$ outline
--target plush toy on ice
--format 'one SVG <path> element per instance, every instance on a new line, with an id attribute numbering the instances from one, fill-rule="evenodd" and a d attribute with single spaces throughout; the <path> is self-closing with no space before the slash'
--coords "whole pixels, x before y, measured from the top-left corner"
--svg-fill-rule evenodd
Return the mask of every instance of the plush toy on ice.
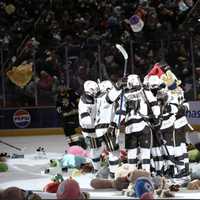
<path id="1" fill-rule="evenodd" d="M 82 148 L 82 147 L 74 145 L 66 149 L 66 154 L 60 159 L 51 159 L 49 164 L 50 166 L 45 171 L 45 173 L 56 174 L 62 173 L 63 172 L 67 172 L 69 168 L 72 168 L 79 169 L 84 173 L 91 172 L 93 168 L 92 167 L 90 163 L 89 154 L 90 153 Z"/>
<path id="2" fill-rule="evenodd" d="M 0 199 L 5 200 L 25 200 L 23 199 L 32 200 L 42 200 L 42 198 L 37 194 L 31 191 L 27 191 L 17 187 L 8 187 L 7 189 L 0 191 Z"/>
<path id="3" fill-rule="evenodd" d="M 152 181 L 147 177 L 140 177 L 136 179 L 134 187 L 135 195 L 137 198 L 141 198 L 144 193 L 151 192 L 153 193 L 154 191 L 154 185 Z"/>
<path id="4" fill-rule="evenodd" d="M 122 191 L 123 194 L 127 196 L 135 196 L 136 192 L 135 189 L 138 189 L 135 186 L 137 180 L 142 177 L 146 180 L 145 178 L 150 181 L 153 185 L 155 195 L 159 196 L 160 197 L 171 197 L 175 196 L 171 193 L 170 188 L 167 184 L 165 179 L 162 177 L 151 177 L 150 173 L 144 170 L 140 169 L 133 169 L 131 164 L 124 164 L 118 168 L 116 172 L 116 176 L 114 180 L 105 179 L 99 178 L 95 178 L 91 180 L 90 184 L 93 188 L 98 189 L 113 188 L 117 190 Z M 148 192 L 146 191 L 144 190 L 144 192 Z"/>
<path id="5" fill-rule="evenodd" d="M 89 199 L 89 193 L 85 192 L 81 192 L 81 190 L 79 184 L 76 180 L 71 177 L 67 179 L 63 181 L 62 181 L 58 188 L 57 193 L 56 192 L 57 199 L 64 200 L 78 199 L 81 200 L 85 199 Z"/>
<path id="6" fill-rule="evenodd" d="M 6 162 L 7 161 L 7 157 L 8 157 L 7 153 L 0 153 L 0 173 L 3 172 L 9 171 L 8 170 L 8 166 Z"/>
<path id="7" fill-rule="evenodd" d="M 52 193 L 56 193 L 61 182 L 64 181 L 64 180 L 61 174 L 58 174 L 54 176 L 51 180 L 51 182 L 50 182 L 46 185 L 45 186 L 43 189 L 44 192 Z"/>
<path id="8" fill-rule="evenodd" d="M 80 156 L 86 158 L 90 157 L 90 155 L 88 151 L 77 145 L 73 145 L 73 146 L 68 147 L 65 152 L 67 153 L 65 154 L 70 154 L 76 156 Z"/>

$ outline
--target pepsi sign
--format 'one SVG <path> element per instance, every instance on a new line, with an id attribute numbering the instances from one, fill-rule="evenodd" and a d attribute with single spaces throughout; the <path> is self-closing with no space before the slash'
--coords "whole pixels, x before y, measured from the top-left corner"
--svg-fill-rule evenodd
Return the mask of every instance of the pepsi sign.
<path id="1" fill-rule="evenodd" d="M 18 110 L 14 113 L 13 117 L 13 121 L 16 127 L 20 128 L 24 128 L 28 127 L 31 121 L 31 116 L 29 112 L 25 110 Z"/>

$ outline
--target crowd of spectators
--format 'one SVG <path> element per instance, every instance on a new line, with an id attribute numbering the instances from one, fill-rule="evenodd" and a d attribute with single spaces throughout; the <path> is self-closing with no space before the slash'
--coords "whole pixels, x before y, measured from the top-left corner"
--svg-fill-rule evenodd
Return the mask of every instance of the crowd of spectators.
<path id="1" fill-rule="evenodd" d="M 193 65 L 190 36 L 192 35 L 193 39 L 194 64 L 196 67 L 196 82 L 197 90 L 200 94 L 200 72 L 199 68 L 200 54 L 199 32 L 200 22 L 198 22 L 198 12 L 194 12 L 198 7 L 199 1 L 195 0 L 98 0 L 23 0 L 19 1 L 15 0 L 1 0 L 0 24 L 0 42 L 4 44 L 9 51 L 10 61 L 7 68 L 21 64 L 23 62 L 33 62 L 35 75 L 30 83 L 22 90 L 15 86 L 6 79 L 7 96 L 14 94 L 21 99 L 26 99 L 22 104 L 19 99 L 19 104 L 26 106 L 34 105 L 36 96 L 38 105 L 55 105 L 55 95 L 56 95 L 60 85 L 65 84 L 80 93 L 82 92 L 83 82 L 88 79 L 96 80 L 109 78 L 114 81 L 123 75 L 123 58 L 114 46 L 117 43 L 123 44 L 129 54 L 128 69 L 128 73 L 134 72 L 138 74 L 143 78 L 154 63 L 164 59 L 167 61 L 183 84 L 188 99 L 193 89 L 192 63 Z M 135 15 L 139 16 L 145 25 L 141 30 L 137 32 L 132 29 L 130 22 L 130 18 Z M 20 52 L 16 52 L 17 48 L 27 35 L 29 36 Z M 187 23 L 189 18 L 190 24 Z"/>

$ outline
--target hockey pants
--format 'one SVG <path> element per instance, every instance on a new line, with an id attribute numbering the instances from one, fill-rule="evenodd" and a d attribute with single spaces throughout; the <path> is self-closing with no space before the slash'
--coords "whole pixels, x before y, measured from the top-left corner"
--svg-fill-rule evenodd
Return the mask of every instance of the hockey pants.
<path id="1" fill-rule="evenodd" d="M 185 138 L 185 127 L 175 128 L 175 150 L 174 148 L 175 155 L 175 159 L 181 163 L 184 163 L 182 164 L 177 165 L 177 172 L 176 176 L 177 178 L 181 178 L 189 175 L 189 160 L 188 156 L 186 143 Z"/>
<path id="2" fill-rule="evenodd" d="M 101 154 L 103 150 L 102 147 L 104 142 L 109 153 L 108 157 L 109 159 L 109 165 L 110 173 L 112 173 L 114 174 L 119 164 L 119 145 L 115 143 L 116 139 L 108 133 L 107 133 L 102 136 L 97 138 L 91 137 L 86 138 L 89 140 L 88 145 L 89 143 L 90 155 L 92 160 L 93 166 L 95 170 L 99 170 L 101 166 Z"/>
<path id="3" fill-rule="evenodd" d="M 174 155 L 174 141 L 173 134 L 174 128 L 173 126 L 168 128 L 160 130 L 161 131 L 161 135 L 159 136 L 161 139 L 162 140 L 158 140 L 153 133 L 153 140 L 151 152 L 152 160 L 152 168 L 156 175 L 160 175 L 161 176 L 167 174 L 171 176 L 173 176 L 175 169 L 175 164 L 173 161 L 175 160 Z M 162 143 L 165 142 L 164 144 Z"/>
<path id="4" fill-rule="evenodd" d="M 150 172 L 150 156 L 151 138 L 151 133 L 149 128 L 147 127 L 145 127 L 145 129 L 139 132 L 135 132 L 130 134 L 125 134 L 125 147 L 127 150 L 128 163 L 132 165 L 136 169 L 141 167 L 143 169 Z"/>

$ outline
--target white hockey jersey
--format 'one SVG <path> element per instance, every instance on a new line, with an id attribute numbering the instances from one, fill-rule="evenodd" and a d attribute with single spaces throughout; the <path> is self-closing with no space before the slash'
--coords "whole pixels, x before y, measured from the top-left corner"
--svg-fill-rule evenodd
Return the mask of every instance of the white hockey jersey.
<path id="1" fill-rule="evenodd" d="M 121 93 L 121 90 L 117 90 L 114 86 L 109 92 L 102 94 L 97 98 L 96 109 L 96 111 L 95 128 L 96 137 L 100 137 L 104 135 L 106 133 L 109 126 L 115 115 L 115 102 Z"/>
<path id="2" fill-rule="evenodd" d="M 170 91 L 170 103 L 171 103 L 177 106 L 178 109 L 181 105 L 183 106 L 186 106 L 189 110 L 189 104 L 185 102 L 184 93 L 184 92 L 181 87 L 178 87 L 176 90 L 172 91 Z M 188 123 L 188 121 L 184 113 L 182 113 L 180 109 L 178 111 L 177 109 L 176 116 L 175 114 L 176 119 L 174 123 L 175 130 L 176 129 L 178 129 L 182 127 L 187 125 Z"/>
<path id="3" fill-rule="evenodd" d="M 155 98 L 150 90 L 143 90 L 141 89 L 137 91 L 133 91 L 129 90 L 125 91 L 126 109 L 126 116 L 125 121 L 126 131 L 125 129 L 126 134 L 130 134 L 143 131 L 144 127 L 148 125 L 144 117 L 148 117 L 149 114 L 148 105 L 146 102 L 143 91 L 145 92 L 146 96 L 147 99 L 155 117 L 158 117 L 160 114 L 160 109 L 157 103 L 157 99 Z M 136 104 L 132 107 L 131 108 L 131 104 Z M 138 108 L 132 108 L 136 106 Z"/>
<path id="4" fill-rule="evenodd" d="M 84 137 L 91 136 L 95 136 L 95 127 L 96 109 L 96 100 L 93 98 L 85 94 L 83 94 L 80 99 L 79 102 L 78 106 L 79 118 L 79 123 L 82 130 L 82 133 Z"/>

